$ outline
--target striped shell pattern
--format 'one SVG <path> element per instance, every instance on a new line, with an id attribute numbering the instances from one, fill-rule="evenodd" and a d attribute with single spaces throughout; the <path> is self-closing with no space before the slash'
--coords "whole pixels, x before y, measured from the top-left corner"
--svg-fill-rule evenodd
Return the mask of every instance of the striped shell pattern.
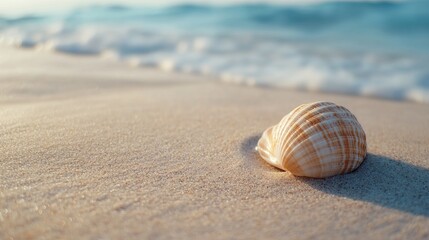
<path id="1" fill-rule="evenodd" d="M 356 169 L 363 161 L 366 155 L 366 134 L 354 115 L 350 111 L 343 107 L 329 102 L 316 102 L 299 106 L 287 115 L 276 125 L 269 128 L 264 132 L 257 145 L 257 149 L 262 158 L 270 164 L 278 168 L 288 171 L 294 175 L 318 178 L 322 178 L 350 172 Z"/>

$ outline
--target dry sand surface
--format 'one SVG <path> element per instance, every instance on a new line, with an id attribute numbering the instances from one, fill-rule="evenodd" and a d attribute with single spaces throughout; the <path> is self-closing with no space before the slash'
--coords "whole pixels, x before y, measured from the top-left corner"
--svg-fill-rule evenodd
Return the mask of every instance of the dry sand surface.
<path id="1" fill-rule="evenodd" d="M 345 96 L 247 87 L 221 83 L 206 77 L 167 73 L 129 67 L 125 65 L 91 57 L 76 57 L 23 50 L 0 49 L 0 239 L 295 239 L 429 239 L 429 105 Z M 369 153 L 363 165 L 351 174 L 321 180 L 294 177 L 267 165 L 255 154 L 254 147 L 262 131 L 279 121 L 281 117 L 300 104 L 319 100 L 332 101 L 349 108 L 357 117 L 367 133 Z"/>

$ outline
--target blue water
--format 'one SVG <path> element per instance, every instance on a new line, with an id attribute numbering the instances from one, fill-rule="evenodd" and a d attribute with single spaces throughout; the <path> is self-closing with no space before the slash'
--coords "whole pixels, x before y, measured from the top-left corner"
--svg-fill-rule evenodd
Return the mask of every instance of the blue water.
<path id="1" fill-rule="evenodd" d="M 43 15 L 29 15 L 16 18 L 0 18 L 0 42 L 16 46 L 64 52 L 74 54 L 92 54 L 127 62 L 135 66 L 154 67 L 169 71 L 177 71 L 218 76 L 222 81 L 255 85 L 373 96 L 402 100 L 410 100 L 429 103 L 429 1 L 391 2 L 334 2 L 300 6 L 259 4 L 240 4 L 225 6 L 195 5 L 187 4 L 163 7 L 135 7 L 116 5 L 84 7 L 66 12 Z"/>

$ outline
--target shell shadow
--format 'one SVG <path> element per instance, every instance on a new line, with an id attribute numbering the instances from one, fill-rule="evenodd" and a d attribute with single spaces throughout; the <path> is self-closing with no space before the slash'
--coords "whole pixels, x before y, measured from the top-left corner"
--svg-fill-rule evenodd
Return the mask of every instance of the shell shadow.
<path id="1" fill-rule="evenodd" d="M 326 193 L 346 197 L 351 199 L 369 202 L 385 207 L 409 213 L 415 215 L 429 217 L 429 170 L 421 167 L 416 166 L 384 156 L 368 153 L 366 159 L 360 167 L 352 173 L 324 179 L 298 178 L 298 180 Z"/>
<path id="2" fill-rule="evenodd" d="M 416 166 L 384 156 L 368 153 L 366 159 L 360 167 L 354 172 L 347 174 L 324 179 L 317 179 L 301 177 L 295 178 L 299 181 L 323 192 L 360 201 L 369 202 L 384 207 L 397 210 L 411 214 L 420 216 L 429 217 L 429 170 L 421 167 Z M 254 167 L 265 168 L 270 171 L 280 171 L 275 168 L 267 166 L 269 164 L 263 164 L 261 159 L 254 148 L 260 135 L 247 138 L 241 144 L 241 153 L 251 162 Z"/>

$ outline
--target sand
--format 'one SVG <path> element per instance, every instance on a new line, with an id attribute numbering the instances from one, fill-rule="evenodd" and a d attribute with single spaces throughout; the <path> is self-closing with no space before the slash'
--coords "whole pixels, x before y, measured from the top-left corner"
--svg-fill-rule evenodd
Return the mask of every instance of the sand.
<path id="1" fill-rule="evenodd" d="M 429 105 L 338 95 L 248 87 L 222 83 L 212 78 L 137 68 L 93 57 L 77 57 L 33 51 L 1 48 L 0 58 L 0 239 L 295 239 L 429 239 Z M 332 101 L 349 108 L 357 117 L 367 133 L 369 153 L 363 165 L 354 173 L 321 180 L 295 177 L 264 164 L 253 149 L 262 131 L 279 121 L 281 117 L 300 104 L 319 100 Z"/>

